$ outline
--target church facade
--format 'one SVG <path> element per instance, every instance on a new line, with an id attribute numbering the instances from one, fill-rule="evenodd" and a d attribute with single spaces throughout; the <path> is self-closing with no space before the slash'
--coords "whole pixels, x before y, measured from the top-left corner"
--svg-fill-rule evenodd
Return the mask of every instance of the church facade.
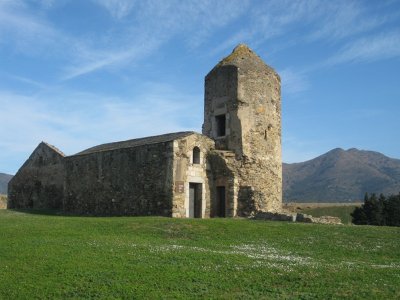
<path id="1" fill-rule="evenodd" d="M 282 203 L 281 115 L 280 82 L 279 75 L 248 47 L 242 44 L 234 49 L 232 53 L 216 65 L 205 78 L 204 119 L 202 134 L 194 132 L 179 132 L 99 145 L 67 157 L 55 147 L 43 142 L 39 144 L 28 159 L 9 183 L 8 208 L 21 209 L 56 209 L 78 214 L 101 215 L 154 215 L 184 218 L 198 218 L 246 216 L 259 211 L 280 211 Z"/>

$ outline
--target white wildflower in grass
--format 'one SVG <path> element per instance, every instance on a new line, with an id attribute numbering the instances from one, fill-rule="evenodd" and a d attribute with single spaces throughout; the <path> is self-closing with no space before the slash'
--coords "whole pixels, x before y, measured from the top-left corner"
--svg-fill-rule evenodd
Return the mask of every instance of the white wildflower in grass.
<path id="1" fill-rule="evenodd" d="M 390 268 L 391 269 L 396 269 L 400 270 L 400 263 L 396 264 L 397 263 L 392 263 L 390 264 L 370 264 L 370 267 L 380 269 Z"/>
<path id="2" fill-rule="evenodd" d="M 300 265 L 309 265 L 313 263 L 309 257 L 304 257 L 281 251 L 267 245 L 245 244 L 231 246 L 225 250 L 218 250 L 202 247 L 171 244 L 172 245 L 149 246 L 149 252 L 155 253 L 159 253 L 176 251 L 195 252 L 210 253 L 226 255 L 235 255 L 244 256 L 257 262 L 250 266 L 255 267 L 261 266 L 274 267 L 281 269 L 283 268 L 287 271 L 291 271 L 289 265 L 293 266 Z"/>
<path id="3" fill-rule="evenodd" d="M 184 248 L 184 246 L 179 245 L 175 245 L 173 244 L 171 245 L 167 245 L 155 246 L 151 246 L 149 247 L 149 251 L 155 253 L 153 252 L 157 253 L 168 252 L 179 250 Z"/>
<path id="4" fill-rule="evenodd" d="M 231 246 L 231 248 L 235 249 L 235 253 L 244 255 L 250 258 L 259 259 L 278 261 L 283 261 L 292 263 L 300 265 L 303 264 L 311 264 L 311 258 L 307 257 L 303 257 L 289 253 L 284 253 L 284 251 L 278 250 L 270 246 L 264 245 L 248 244 L 239 245 Z"/>

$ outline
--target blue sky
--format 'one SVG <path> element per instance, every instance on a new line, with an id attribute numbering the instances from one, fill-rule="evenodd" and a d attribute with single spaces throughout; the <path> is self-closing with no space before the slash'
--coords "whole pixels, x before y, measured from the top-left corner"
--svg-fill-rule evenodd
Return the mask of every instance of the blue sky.
<path id="1" fill-rule="evenodd" d="M 400 1 L 339 1 L 305 1 L 287 0 L 270 1 L 222 0 L 198 1 L 59 0 L 0 0 L 0 172 L 14 174 L 42 139 L 54 145 L 67 154 L 73 154 L 96 144 L 184 130 L 201 131 L 203 115 L 203 93 L 204 77 L 220 59 L 229 54 L 238 43 L 246 43 L 282 76 L 282 108 L 283 160 L 287 162 L 300 162 L 314 157 L 337 147 L 379 151 L 391 157 L 400 158 Z"/>

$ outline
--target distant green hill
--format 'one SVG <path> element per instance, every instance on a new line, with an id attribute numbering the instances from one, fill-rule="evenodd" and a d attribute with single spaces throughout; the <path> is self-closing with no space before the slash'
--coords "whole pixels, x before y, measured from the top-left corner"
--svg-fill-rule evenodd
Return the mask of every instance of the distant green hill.
<path id="1" fill-rule="evenodd" d="M 400 192 L 400 160 L 391 158 L 377 152 L 353 149 L 345 150 L 338 148 L 306 162 L 290 164 L 283 164 L 283 197 L 285 202 L 338 202 L 359 201 L 363 199 L 365 192 L 371 193 L 396 194 Z"/>
<path id="2" fill-rule="evenodd" d="M 8 174 L 2 173 L 0 173 L 0 194 L 7 194 L 7 189 L 8 183 L 11 179 L 13 176 Z"/>

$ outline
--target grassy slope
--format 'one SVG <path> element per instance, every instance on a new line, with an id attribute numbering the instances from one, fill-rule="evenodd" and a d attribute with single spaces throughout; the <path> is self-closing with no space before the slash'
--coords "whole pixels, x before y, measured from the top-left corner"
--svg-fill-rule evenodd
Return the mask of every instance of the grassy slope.
<path id="1" fill-rule="evenodd" d="M 346 297 L 363 299 L 369 298 L 393 299 L 399 297 L 400 273 L 400 228 L 353 226 L 337 226 L 225 219 L 191 220 L 160 218 L 93 218 L 35 215 L 9 211 L 0 211 L 0 299 L 61 298 L 165 298 L 272 298 L 342 298 Z"/>

